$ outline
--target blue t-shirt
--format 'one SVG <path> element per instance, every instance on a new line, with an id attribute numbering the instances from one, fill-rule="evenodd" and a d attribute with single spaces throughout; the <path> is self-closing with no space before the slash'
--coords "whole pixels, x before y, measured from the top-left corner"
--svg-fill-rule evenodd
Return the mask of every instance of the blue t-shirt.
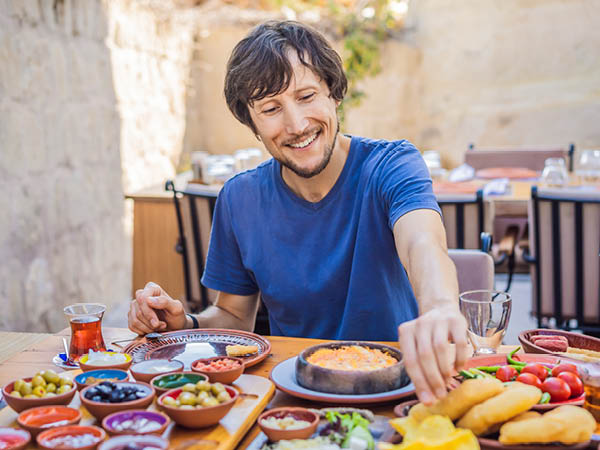
<path id="1" fill-rule="evenodd" d="M 405 270 L 397 254 L 393 234 L 393 225 L 403 214 L 416 209 L 432 209 L 440 212 L 433 192 L 429 173 L 418 150 L 406 140 L 393 142 L 352 137 L 349 153 L 342 172 L 330 192 L 320 201 L 315 203 L 304 200 L 291 191 L 282 179 L 280 163 L 272 159 L 251 170 L 239 174 L 226 182 L 216 203 L 208 255 L 202 283 L 209 288 L 238 295 L 251 295 L 260 290 L 262 299 L 268 311 L 272 335 L 333 339 L 379 340 L 392 341 L 397 339 L 397 326 L 418 316 L 418 307 Z"/>

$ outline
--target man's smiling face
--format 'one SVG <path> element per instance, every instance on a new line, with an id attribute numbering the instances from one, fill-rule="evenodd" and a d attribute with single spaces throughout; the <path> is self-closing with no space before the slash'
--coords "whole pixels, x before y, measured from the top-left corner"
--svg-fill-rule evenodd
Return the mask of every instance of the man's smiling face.
<path id="1" fill-rule="evenodd" d="M 319 174 L 328 164 L 335 147 L 338 130 L 337 107 L 339 103 L 331 97 L 327 84 L 311 70 L 300 62 L 295 51 L 288 51 L 288 57 L 293 69 L 293 74 L 288 87 L 285 91 L 257 101 L 249 107 L 251 116 L 260 138 L 269 152 L 280 164 L 300 177 L 309 178 Z"/>

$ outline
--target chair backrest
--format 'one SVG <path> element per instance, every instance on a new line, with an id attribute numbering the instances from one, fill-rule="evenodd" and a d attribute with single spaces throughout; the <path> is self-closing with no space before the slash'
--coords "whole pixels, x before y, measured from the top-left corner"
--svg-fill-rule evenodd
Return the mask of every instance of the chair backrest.
<path id="1" fill-rule="evenodd" d="M 558 327 L 566 329 L 575 328 L 594 333 L 600 333 L 600 190 L 586 191 L 579 189 L 540 189 L 534 186 L 531 191 L 530 214 L 530 244 L 532 259 L 533 312 L 538 316 L 538 325 L 542 327 L 544 318 L 554 318 Z M 577 325 L 570 324 L 571 319 L 576 319 Z"/>
<path id="2" fill-rule="evenodd" d="M 436 194 L 437 201 L 442 211 L 442 219 L 446 230 L 447 244 L 448 248 L 467 249 L 476 249 L 481 248 L 480 240 L 480 236 L 484 229 L 484 212 L 483 191 L 479 190 L 474 194 Z"/>
<path id="3" fill-rule="evenodd" d="M 573 156 L 575 149 L 574 143 L 567 148 L 522 148 L 476 149 L 472 143 L 465 154 L 465 162 L 476 170 L 494 167 L 522 167 L 537 171 L 543 171 L 545 160 L 549 158 L 564 158 L 569 170 L 573 171 Z"/>
<path id="4" fill-rule="evenodd" d="M 175 205 L 180 235 L 177 247 L 183 258 L 185 286 L 188 306 L 194 312 L 199 312 L 216 301 L 217 292 L 206 288 L 200 282 L 204 269 L 209 243 L 213 214 L 218 192 L 210 188 L 189 186 L 184 191 L 176 191 L 172 183 L 168 182 L 167 189 L 173 191 Z"/>
<path id="5" fill-rule="evenodd" d="M 490 290 L 494 289 L 494 263 L 493 259 L 489 254 L 479 250 L 450 249 L 448 253 L 455 265 L 457 270 L 459 288 L 459 292 L 463 292 L 473 290 L 482 290 L 480 289 Z"/>

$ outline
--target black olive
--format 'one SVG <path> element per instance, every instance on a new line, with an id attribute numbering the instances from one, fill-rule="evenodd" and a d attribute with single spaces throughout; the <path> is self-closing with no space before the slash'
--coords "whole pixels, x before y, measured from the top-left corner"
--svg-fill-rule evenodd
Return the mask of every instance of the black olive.
<path id="1" fill-rule="evenodd" d="M 108 399 L 110 403 L 116 403 L 120 401 L 119 391 L 112 391 L 109 395 Z"/>
<path id="2" fill-rule="evenodd" d="M 103 402 L 103 398 L 101 396 L 97 395 L 96 395 L 92 397 L 91 400 L 97 402 Z M 88 398 L 89 400 L 89 397 Z"/>
<path id="3" fill-rule="evenodd" d="M 142 398 L 146 396 L 147 395 L 145 391 L 140 390 L 138 391 L 137 391 L 136 395 L 138 398 Z"/>
<path id="4" fill-rule="evenodd" d="M 126 397 L 126 401 L 132 401 L 137 400 L 137 398 L 135 394 L 130 394 Z"/>

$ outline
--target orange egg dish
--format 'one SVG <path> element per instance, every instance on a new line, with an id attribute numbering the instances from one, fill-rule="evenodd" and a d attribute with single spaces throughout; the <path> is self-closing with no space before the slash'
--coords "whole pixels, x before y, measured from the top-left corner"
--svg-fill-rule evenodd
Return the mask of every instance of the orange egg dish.
<path id="1" fill-rule="evenodd" d="M 356 345 L 352 345 L 333 349 L 326 348 L 317 350 L 307 358 L 307 362 L 321 367 L 335 370 L 356 371 L 369 371 L 388 367 L 398 363 L 397 359 L 380 350 Z"/>

